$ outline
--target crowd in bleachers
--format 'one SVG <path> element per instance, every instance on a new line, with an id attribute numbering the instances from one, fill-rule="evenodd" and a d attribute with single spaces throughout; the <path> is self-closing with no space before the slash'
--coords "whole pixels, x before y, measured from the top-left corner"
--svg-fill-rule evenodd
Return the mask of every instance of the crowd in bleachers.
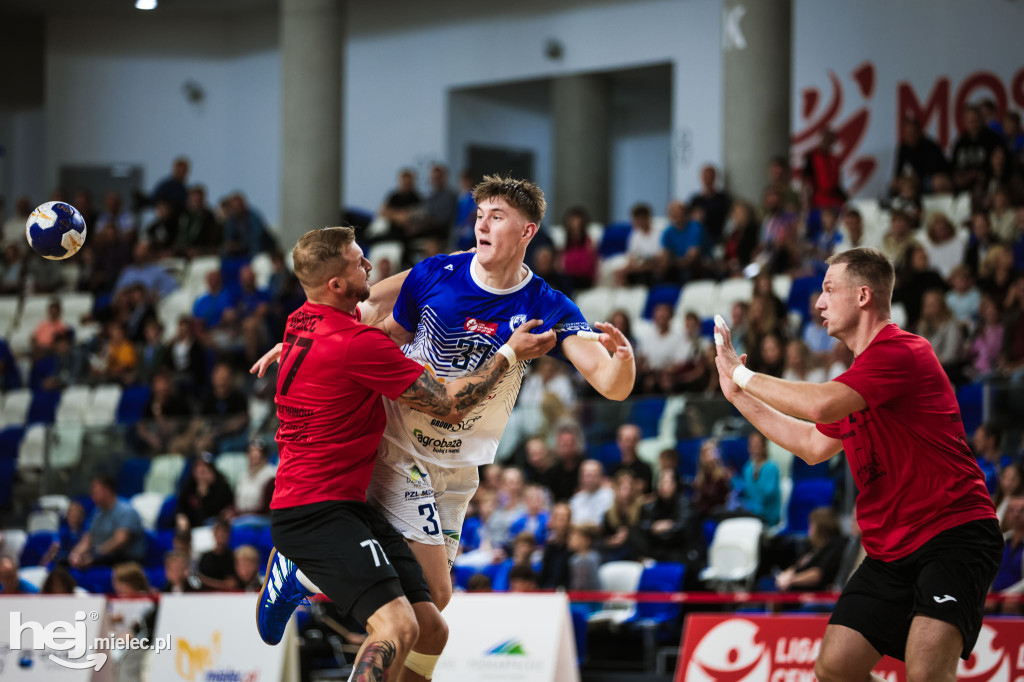
<path id="1" fill-rule="evenodd" d="M 737 347 L 754 370 L 789 379 L 823 382 L 846 370 L 854 358 L 824 332 L 815 303 L 828 256 L 859 245 L 881 248 L 896 266 L 893 320 L 930 340 L 957 389 L 967 430 L 1015 552 L 1024 540 L 1019 500 L 1024 491 L 1018 425 L 982 420 L 986 380 L 1024 380 L 1024 181 L 1019 117 L 1012 112 L 998 122 L 974 107 L 964 116 L 968 126 L 947 157 L 912 121 L 906 122 L 890 189 L 881 199 L 847 200 L 828 134 L 794 174 L 785 158 L 771 161 L 759 205 L 727 194 L 714 167 L 701 168 L 699 193 L 668 203 L 664 219 L 642 202 L 632 208 L 628 222 L 594 225 L 587 207 L 573 207 L 541 228 L 527 255 L 533 270 L 575 299 L 588 320 L 611 320 L 635 343 L 638 384 L 630 401 L 619 405 L 596 398 L 568 366 L 546 357 L 532 364 L 499 451 L 499 463 L 484 468 L 464 528 L 452 578 L 463 589 L 603 588 L 623 561 L 675 567 L 650 584 L 636 572 L 628 585 L 657 584 L 657 589 L 750 587 L 818 590 L 840 585 L 858 559 L 855 523 L 844 535 L 849 507 L 842 462 L 810 467 L 765 441 L 722 399 L 713 363 L 712 314 L 725 313 Z M 86 192 L 72 199 L 91 227 L 80 256 L 59 264 L 27 256 L 21 214 L 5 225 L 0 280 L 0 378 L 0 510 L 33 501 L 23 532 L 4 525 L 0 582 L 3 591 L 87 589 L 120 594 L 146 590 L 259 589 L 259 570 L 271 549 L 267 513 L 275 469 L 273 381 L 250 377 L 244 370 L 281 337 L 285 317 L 302 302 L 302 294 L 266 224 L 239 192 L 210 208 L 201 185 L 187 185 L 189 165 L 179 158 L 170 176 L 128 210 L 116 194 L 95 209 Z M 431 254 L 473 246 L 472 174 L 462 174 L 459 191 L 450 188 L 446 168 L 434 165 L 425 196 L 407 168 L 375 214 L 347 211 L 379 279 Z M 70 495 L 35 499 L 41 476 Z M 741 566 L 722 563 L 737 551 L 750 560 Z M 147 205 L 153 218 L 140 227 L 137 209 Z"/>

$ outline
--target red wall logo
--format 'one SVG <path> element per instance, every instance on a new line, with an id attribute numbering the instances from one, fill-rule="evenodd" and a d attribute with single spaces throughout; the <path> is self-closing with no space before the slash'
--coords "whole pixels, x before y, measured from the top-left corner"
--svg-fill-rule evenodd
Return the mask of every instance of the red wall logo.
<path id="1" fill-rule="evenodd" d="M 838 157 L 846 179 L 848 193 L 853 197 L 874 177 L 879 165 L 876 157 L 862 153 L 861 148 L 871 123 L 871 103 L 876 93 L 876 66 L 870 61 L 864 61 L 850 72 L 846 91 L 842 81 L 832 70 L 827 71 L 832 92 L 826 101 L 818 87 L 803 88 L 800 94 L 800 129 L 792 135 L 791 148 L 793 168 L 802 169 L 806 154 L 819 143 L 821 132 L 831 128 L 836 134 L 835 153 Z M 889 146 L 894 150 L 899 139 L 900 122 L 909 116 L 921 122 L 923 128 L 948 152 L 963 129 L 963 106 L 988 98 L 995 102 L 999 119 L 1009 109 L 1024 109 L 1024 67 L 1020 67 L 1006 83 L 998 75 L 986 70 L 976 71 L 965 77 L 955 88 L 950 76 L 938 76 L 929 88 L 919 91 L 907 80 L 899 81 L 896 88 L 894 126 Z M 847 90 L 860 99 L 857 108 L 850 114 L 842 115 Z"/>

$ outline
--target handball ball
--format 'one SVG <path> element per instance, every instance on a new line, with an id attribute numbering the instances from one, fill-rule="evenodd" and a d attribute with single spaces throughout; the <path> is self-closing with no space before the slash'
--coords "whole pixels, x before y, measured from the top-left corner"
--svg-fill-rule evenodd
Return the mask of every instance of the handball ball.
<path id="1" fill-rule="evenodd" d="M 70 204 L 59 201 L 51 201 L 38 206 L 31 214 L 26 223 L 26 236 L 29 244 L 39 255 L 51 260 L 62 260 L 70 257 L 79 251 L 86 239 L 86 224 L 80 212 Z"/>

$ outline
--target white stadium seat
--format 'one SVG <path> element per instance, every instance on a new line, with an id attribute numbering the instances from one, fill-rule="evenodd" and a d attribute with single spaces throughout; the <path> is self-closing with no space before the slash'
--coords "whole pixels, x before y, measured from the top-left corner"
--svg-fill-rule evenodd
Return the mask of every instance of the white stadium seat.
<path id="1" fill-rule="evenodd" d="M 92 398 L 92 392 L 89 387 L 80 385 L 72 385 L 63 390 L 56 414 L 56 423 L 73 423 L 80 424 L 85 423 L 86 416 L 91 406 Z"/>
<path id="2" fill-rule="evenodd" d="M 16 389 L 7 392 L 3 399 L 3 406 L 0 412 L 0 427 L 13 426 L 19 426 L 25 423 L 32 398 L 30 389 Z"/>
<path id="3" fill-rule="evenodd" d="M 130 501 L 131 506 L 137 511 L 145 528 L 149 530 L 155 530 L 157 521 L 165 499 L 164 495 L 158 492 L 142 492 L 133 496 Z"/>
<path id="4" fill-rule="evenodd" d="M 684 286 L 676 308 L 676 316 L 682 318 L 686 312 L 692 311 L 702 318 L 711 317 L 716 313 L 716 283 L 709 280 L 700 280 L 690 282 Z"/>
<path id="5" fill-rule="evenodd" d="M 144 491 L 149 492 L 156 492 L 165 495 L 177 494 L 179 481 L 185 462 L 184 456 L 176 454 L 165 454 L 154 457 L 152 464 L 145 478 Z"/>
<path id="6" fill-rule="evenodd" d="M 91 426 L 109 426 L 115 424 L 117 411 L 122 396 L 122 386 L 115 384 L 103 384 L 94 389 L 90 406 L 84 423 Z"/>
<path id="7" fill-rule="evenodd" d="M 708 565 L 700 574 L 701 579 L 725 585 L 741 584 L 749 588 L 756 573 L 759 557 L 760 536 L 763 529 L 763 521 L 755 518 L 734 518 L 723 520 L 718 526 L 708 554 Z"/>

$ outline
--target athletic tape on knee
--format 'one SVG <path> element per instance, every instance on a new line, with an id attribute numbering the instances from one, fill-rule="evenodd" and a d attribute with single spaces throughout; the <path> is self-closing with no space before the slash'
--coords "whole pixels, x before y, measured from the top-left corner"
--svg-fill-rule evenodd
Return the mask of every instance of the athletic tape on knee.
<path id="1" fill-rule="evenodd" d="M 440 655 L 436 655 L 422 654 L 411 650 L 405 661 L 405 667 L 428 680 L 432 679 L 433 673 Z"/>

